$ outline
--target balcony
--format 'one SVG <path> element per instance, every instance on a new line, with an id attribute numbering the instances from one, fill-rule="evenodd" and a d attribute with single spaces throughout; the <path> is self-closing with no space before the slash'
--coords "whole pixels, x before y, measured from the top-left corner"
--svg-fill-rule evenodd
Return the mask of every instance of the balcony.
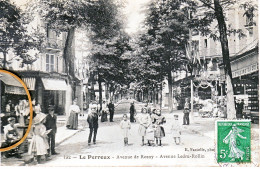
<path id="1" fill-rule="evenodd" d="M 64 44 L 62 40 L 53 38 L 46 38 L 46 40 L 44 44 L 43 43 L 43 48 L 46 50 L 50 51 L 50 50 L 54 51 L 59 52 L 62 50 L 63 50 L 64 46 Z"/>

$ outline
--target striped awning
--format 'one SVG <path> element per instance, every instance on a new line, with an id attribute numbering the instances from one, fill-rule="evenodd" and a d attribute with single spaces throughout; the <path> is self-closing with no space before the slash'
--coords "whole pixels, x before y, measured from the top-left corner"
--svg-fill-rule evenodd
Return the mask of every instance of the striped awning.
<path id="1" fill-rule="evenodd" d="M 53 90 L 62 91 L 66 91 L 67 89 L 67 85 L 65 81 L 65 80 L 56 79 L 42 78 L 43 85 L 46 91 L 47 90 Z"/>
<path id="2" fill-rule="evenodd" d="M 22 78 L 23 81 L 26 85 L 29 91 L 30 90 L 35 90 L 35 86 L 36 80 L 35 78 Z"/>
<path id="3" fill-rule="evenodd" d="M 12 86 L 23 87 L 21 83 L 15 78 L 11 75 L 6 73 L 0 72 L 0 80 L 2 81 L 7 85 Z"/>

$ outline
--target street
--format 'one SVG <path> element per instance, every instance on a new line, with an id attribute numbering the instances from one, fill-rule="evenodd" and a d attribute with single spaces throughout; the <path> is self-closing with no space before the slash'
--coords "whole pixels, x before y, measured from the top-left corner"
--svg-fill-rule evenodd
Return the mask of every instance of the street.
<path id="1" fill-rule="evenodd" d="M 132 123 L 129 139 L 129 146 L 124 146 L 123 137 L 119 124 L 122 118 L 122 113 L 127 113 L 128 107 L 131 101 L 125 101 L 118 106 L 115 113 L 115 118 L 113 123 L 109 122 L 99 123 L 99 127 L 97 137 L 97 144 L 88 146 L 87 141 L 89 132 L 88 128 L 78 133 L 58 146 L 57 150 L 60 154 L 56 156 L 52 156 L 52 160 L 40 165 L 47 166 L 157 166 L 155 165 L 164 166 L 196 166 L 196 164 L 200 166 L 218 166 L 215 162 L 214 147 L 214 141 L 210 138 L 199 134 L 195 134 L 189 130 L 184 129 L 182 133 L 182 145 L 175 145 L 171 133 L 171 122 L 173 118 L 173 114 L 165 113 L 166 121 L 165 128 L 166 136 L 162 140 L 163 147 L 141 146 L 141 138 L 138 134 L 139 123 Z M 137 109 L 141 108 L 141 104 L 137 104 Z M 102 158 L 111 158 L 109 159 L 100 159 Z"/>
<path id="2" fill-rule="evenodd" d="M 79 126 L 80 130 L 76 131 L 64 129 L 58 129 L 57 141 L 61 135 L 65 138 L 71 132 L 75 132 L 71 136 L 57 144 L 56 151 L 60 153 L 59 155 L 51 156 L 51 160 L 47 161 L 42 164 L 37 164 L 37 166 L 55 166 L 59 167 L 70 166 L 149 166 L 213 166 L 225 165 L 216 163 L 215 144 L 215 118 L 205 118 L 195 117 L 193 120 L 191 117 L 191 124 L 188 126 L 182 126 L 181 145 L 175 145 L 174 140 L 172 137 L 171 128 L 174 113 L 179 115 L 180 124 L 182 121 L 183 115 L 182 110 L 176 110 L 172 113 L 170 113 L 164 108 L 162 112 L 166 119 L 164 126 L 166 137 L 162 138 L 162 147 L 158 146 L 141 146 L 141 137 L 138 133 L 139 123 L 131 123 L 131 126 L 128 146 L 124 146 L 123 135 L 118 123 L 122 120 L 123 113 L 127 113 L 129 119 L 129 114 L 128 112 L 130 104 L 133 100 L 122 100 L 116 104 L 114 122 L 105 122 L 101 123 L 99 118 L 99 125 L 97 137 L 97 144 L 88 145 L 88 139 L 89 131 L 86 119 L 87 115 L 79 116 Z M 247 165 L 255 165 L 255 161 L 259 159 L 258 151 L 259 151 L 259 128 L 257 124 L 252 124 L 252 136 L 251 140 L 252 148 L 252 163 Z M 10 158 L 8 159 L 2 159 L 2 165 L 24 165 L 23 159 Z M 140 116 L 140 111 L 144 104 L 145 103 L 135 102 L 137 112 Z M 28 164 L 29 166 L 35 164 Z"/>

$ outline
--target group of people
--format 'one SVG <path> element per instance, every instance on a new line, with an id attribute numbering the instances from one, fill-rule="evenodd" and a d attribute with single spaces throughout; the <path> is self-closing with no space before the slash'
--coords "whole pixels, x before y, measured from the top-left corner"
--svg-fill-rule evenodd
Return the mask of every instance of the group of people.
<path id="1" fill-rule="evenodd" d="M 55 114 L 54 113 L 54 107 L 55 106 L 51 105 L 48 108 L 48 114 L 43 113 L 41 112 L 37 113 L 33 119 L 32 132 L 32 138 L 28 149 L 28 153 L 31 160 L 37 163 L 41 163 L 48 160 L 51 155 L 55 155 L 60 154 L 55 151 L 55 137 L 57 130 L 57 118 Z"/>
<path id="2" fill-rule="evenodd" d="M 111 100 L 109 104 L 106 103 L 106 101 L 103 101 L 101 106 L 93 101 L 91 101 L 89 105 L 88 113 L 89 115 L 92 111 L 90 110 L 95 107 L 96 112 L 98 116 L 101 116 L 101 122 L 105 122 L 108 121 L 108 112 L 109 114 L 109 121 L 112 122 L 113 122 L 115 106 L 113 102 Z M 78 116 L 80 113 L 80 109 L 78 105 L 77 104 L 77 99 L 75 99 L 69 109 L 69 116 L 67 120 L 67 124 L 66 125 L 68 129 L 72 129 L 77 130 L 78 128 Z"/>
<path id="3" fill-rule="evenodd" d="M 4 126 L 8 124 L 8 118 L 13 117 L 15 121 L 15 123 L 19 123 L 21 125 L 19 126 L 24 126 L 28 124 L 29 122 L 30 108 L 28 100 L 24 99 L 20 99 L 15 105 L 11 100 L 8 100 L 7 105 L 6 103 L 4 114 L 3 112 L 3 117 L 1 117 L 2 125 Z"/>
<path id="4" fill-rule="evenodd" d="M 141 137 L 142 142 L 142 146 L 146 145 L 151 146 L 162 146 L 162 138 L 165 137 L 165 131 L 163 125 L 164 124 L 166 123 L 166 119 L 162 114 L 160 109 L 154 109 L 150 111 L 149 112 L 149 107 L 146 105 L 143 109 L 142 107 L 141 113 L 140 115 L 136 116 L 136 111 L 134 107 L 134 103 L 131 103 L 130 110 L 130 120 L 127 119 L 127 114 L 123 114 L 123 119 L 120 123 L 120 126 L 122 130 L 124 139 L 124 145 L 127 146 L 128 144 L 128 140 L 129 134 L 131 127 L 131 123 L 138 121 L 139 125 L 138 132 Z M 176 144 L 179 145 L 181 141 L 180 136 L 181 138 L 181 126 L 179 122 L 178 115 L 174 115 L 174 119 L 171 130 L 172 130 L 172 135 Z M 186 115 L 185 119 L 188 123 L 189 121 L 187 120 L 188 116 L 189 115 Z M 147 142 L 147 144 L 145 144 L 145 143 L 145 138 Z M 137 116 L 137 120 L 135 117 Z M 187 110 L 188 112 L 188 107 Z"/>

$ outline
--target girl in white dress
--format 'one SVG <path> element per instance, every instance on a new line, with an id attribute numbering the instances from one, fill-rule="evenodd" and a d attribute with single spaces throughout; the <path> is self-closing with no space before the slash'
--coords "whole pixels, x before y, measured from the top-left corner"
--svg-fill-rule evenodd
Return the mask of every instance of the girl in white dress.
<path id="1" fill-rule="evenodd" d="M 172 132 L 174 140 L 176 145 L 179 145 L 181 142 L 181 127 L 180 123 L 178 119 L 178 115 L 174 115 L 174 120 L 172 126 Z"/>

